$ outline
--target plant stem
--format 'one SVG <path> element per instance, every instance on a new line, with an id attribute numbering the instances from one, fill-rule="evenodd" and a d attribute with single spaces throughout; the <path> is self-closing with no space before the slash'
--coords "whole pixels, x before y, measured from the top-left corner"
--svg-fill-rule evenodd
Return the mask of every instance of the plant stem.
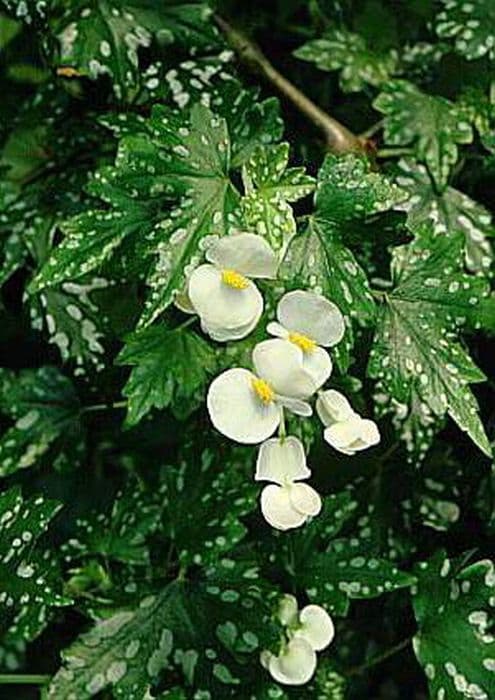
<path id="1" fill-rule="evenodd" d="M 376 655 L 360 666 L 353 667 L 346 671 L 346 675 L 349 676 L 359 675 L 365 672 L 369 669 L 381 663 L 409 646 L 413 638 L 410 636 L 380 654 Z"/>
<path id="2" fill-rule="evenodd" d="M 228 42 L 236 52 L 241 60 L 254 71 L 260 74 L 275 87 L 318 128 L 323 132 L 328 149 L 335 153 L 358 152 L 364 152 L 366 148 L 366 142 L 354 134 L 319 107 L 277 70 L 263 53 L 260 48 L 243 33 L 234 27 L 222 17 L 215 15 L 216 22 L 224 34 Z"/>
<path id="3" fill-rule="evenodd" d="M 31 674 L 0 674 L 0 685 L 40 685 L 48 684 L 51 679 L 51 675 Z"/>
<path id="4" fill-rule="evenodd" d="M 399 157 L 413 154 L 413 149 L 405 147 L 398 147 L 396 148 L 387 148 L 379 149 L 376 153 L 376 157 L 381 159 L 388 158 Z"/>

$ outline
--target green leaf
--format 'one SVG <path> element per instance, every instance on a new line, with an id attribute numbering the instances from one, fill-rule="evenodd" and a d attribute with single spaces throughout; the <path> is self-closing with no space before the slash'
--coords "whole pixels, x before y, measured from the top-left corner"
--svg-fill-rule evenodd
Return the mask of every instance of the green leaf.
<path id="1" fill-rule="evenodd" d="M 243 539 L 247 531 L 240 518 L 257 507 L 255 495 L 256 489 L 245 473 L 248 462 L 244 452 L 230 448 L 225 452 L 205 450 L 199 456 L 191 450 L 185 450 L 177 468 L 168 467 L 164 473 L 163 500 L 165 508 L 165 531 L 174 542 L 181 565 L 214 563 Z"/>
<path id="2" fill-rule="evenodd" d="M 110 513 L 93 513 L 90 517 L 78 520 L 78 531 L 63 548 L 66 560 L 72 562 L 86 556 L 102 556 L 105 561 L 112 560 L 134 565 L 141 566 L 149 564 L 149 550 L 146 540 L 157 528 L 160 514 L 160 509 L 150 494 L 145 492 L 133 481 L 129 481 L 124 490 L 116 494 Z"/>
<path id="3" fill-rule="evenodd" d="M 342 342 L 333 352 L 344 371 L 350 363 L 350 352 L 354 343 L 352 320 L 364 326 L 374 319 L 375 305 L 366 275 L 345 241 L 362 228 L 368 216 L 393 208 L 403 197 L 399 188 L 377 173 L 371 172 L 369 163 L 365 159 L 352 155 L 340 158 L 327 156 L 319 174 L 315 200 L 315 213 L 310 219 L 308 228 L 294 239 L 290 246 L 282 268 L 282 275 L 292 284 L 312 288 L 326 296 L 340 308 L 346 320 L 346 333 Z"/>
<path id="4" fill-rule="evenodd" d="M 208 377 L 214 372 L 216 365 L 215 352 L 208 342 L 192 331 L 182 328 L 171 330 L 162 324 L 137 331 L 126 339 L 126 345 L 118 357 L 118 363 L 135 365 L 122 393 L 128 398 L 128 411 L 126 421 L 127 426 L 135 425 L 153 408 L 163 409 L 170 406 L 175 415 L 183 419 L 203 401 Z"/>
<path id="5" fill-rule="evenodd" d="M 58 502 L 46 499 L 41 495 L 23 499 L 19 486 L 16 486 L 0 494 L 0 579 L 2 583 L 0 598 L 3 620 L 8 619 L 10 626 L 9 634 L 13 636 L 19 627 L 26 641 L 32 639 L 45 621 L 48 606 L 62 606 L 71 602 L 57 591 L 57 587 L 60 583 L 60 573 L 51 553 L 40 548 L 37 541 L 47 530 L 50 522 L 62 507 Z"/>
<path id="6" fill-rule="evenodd" d="M 251 230 L 265 237 L 275 250 L 284 250 L 296 232 L 296 222 L 290 202 L 295 202 L 311 193 L 314 188 L 314 179 L 306 173 L 303 167 L 288 168 L 289 154 L 289 143 L 283 143 L 272 146 L 257 148 L 243 167 L 243 181 L 246 194 L 241 200 L 241 215 L 247 230 Z"/>
<path id="7" fill-rule="evenodd" d="M 493 562 L 487 559 L 472 564 L 462 569 L 454 565 L 444 552 L 440 552 L 427 562 L 420 563 L 415 570 L 418 582 L 413 598 L 414 611 L 418 624 L 418 631 L 414 639 L 414 651 L 427 677 L 431 697 L 447 700 L 459 698 L 476 698 L 487 700 L 495 696 L 495 641 L 492 634 L 495 575 Z"/>
<path id="8" fill-rule="evenodd" d="M 214 45 L 217 41 L 214 25 L 209 22 L 211 11 L 205 3 L 147 0 L 129 0 L 125 2 L 113 0 L 93 0 L 90 4 L 85 0 L 70 4 L 65 14 L 53 24 L 53 30 L 59 43 L 59 52 L 56 58 L 57 66 L 74 68 L 78 74 L 94 79 L 107 75 L 111 78 L 117 99 L 130 99 L 138 92 L 140 85 L 139 51 L 150 47 L 155 38 L 162 44 L 176 43 L 187 48 L 195 45 L 204 48 Z"/>
<path id="9" fill-rule="evenodd" d="M 15 421 L 14 425 L 6 430 L 0 439 L 0 476 L 6 476 L 18 470 L 33 466 L 59 439 L 62 446 L 79 440 L 81 436 L 81 429 L 79 421 L 80 404 L 71 382 L 54 367 L 47 366 L 36 370 L 27 369 L 21 371 L 17 377 L 13 371 L 0 369 L 0 410 Z"/>
<path id="10" fill-rule="evenodd" d="M 207 108 L 199 104 L 192 107 L 190 119 L 162 106 L 155 106 L 150 119 L 131 117 L 135 135 L 124 136 L 120 143 L 115 167 L 105 167 L 97 172 L 90 188 L 91 193 L 109 203 L 112 208 L 90 210 L 66 222 L 62 227 L 66 236 L 41 271 L 31 288 L 36 290 L 78 278 L 98 269 L 118 252 L 129 273 L 146 278 L 153 291 L 147 300 L 141 324 L 149 324 L 172 302 L 174 294 L 182 289 L 186 274 L 199 259 L 201 240 L 208 235 L 226 233 L 230 226 L 229 217 L 239 198 L 228 176 L 230 165 L 230 142 L 225 121 L 214 116 Z M 170 203 L 179 198 L 181 202 L 170 211 Z M 122 123 L 128 120 L 124 114 L 117 120 Z"/>
<path id="11" fill-rule="evenodd" d="M 298 58 L 314 63 L 322 70 L 329 71 L 340 70 L 339 80 L 342 90 L 347 93 L 361 91 L 368 84 L 375 86 L 380 86 L 389 80 L 396 70 L 398 57 L 395 50 L 379 53 L 370 50 L 364 38 L 347 30 L 334 28 L 328 31 L 323 38 L 309 41 L 295 51 L 294 55 Z"/>
<path id="12" fill-rule="evenodd" d="M 441 0 L 445 8 L 437 14 L 435 28 L 439 38 L 455 39 L 455 50 L 469 60 L 474 60 L 486 55 L 491 58 L 495 58 L 495 7 L 492 0 L 472 0 L 468 2 L 461 0 Z"/>
<path id="13" fill-rule="evenodd" d="M 428 448 L 439 421 L 447 414 L 465 431 L 482 451 L 490 456 L 491 448 L 478 414 L 478 404 L 469 387 L 471 383 L 483 381 L 485 376 L 476 366 L 460 341 L 458 331 L 489 291 L 483 279 L 467 275 L 463 268 L 463 243 L 461 235 L 455 238 L 437 234 L 429 227 L 422 227 L 412 244 L 395 248 L 392 257 L 393 290 L 384 294 L 379 310 L 376 333 L 368 367 L 369 375 L 378 380 L 376 399 L 382 412 L 393 411 L 409 451 L 422 455 Z"/>
<path id="14" fill-rule="evenodd" d="M 451 187 L 447 187 L 442 193 L 436 193 L 424 167 L 407 160 L 403 160 L 399 163 L 400 171 L 396 181 L 410 197 L 400 205 L 408 214 L 408 223 L 413 230 L 421 226 L 426 222 L 431 222 L 435 234 L 456 238 L 461 233 L 464 237 L 464 254 L 466 267 L 470 272 L 488 274 L 492 265 L 493 255 L 492 245 L 488 239 L 494 237 L 495 231 L 490 212 L 467 195 Z"/>
<path id="15" fill-rule="evenodd" d="M 458 144 L 471 143 L 473 136 L 471 127 L 462 108 L 442 97 L 434 96 L 424 93 L 411 83 L 404 80 L 393 80 L 383 86 L 383 90 L 374 102 L 374 107 L 385 115 L 384 126 L 384 135 L 387 143 L 396 146 L 413 146 L 418 160 L 425 164 L 439 191 L 446 187 L 452 168 L 458 157 Z"/>
<path id="16" fill-rule="evenodd" d="M 22 26 L 17 22 L 0 13 L 0 51 L 4 50 L 7 45 L 12 41 L 19 32 Z"/>
<path id="17" fill-rule="evenodd" d="M 270 618 L 271 598 L 257 571 L 237 565 L 233 560 L 226 560 L 208 573 L 206 580 L 192 582 L 176 580 L 170 583 L 157 595 L 146 597 L 136 609 L 119 611 L 111 617 L 98 623 L 63 653 L 65 665 L 55 676 L 49 688 L 48 697 L 58 700 L 69 700 L 74 693 L 79 700 L 90 698 L 106 687 L 112 686 L 115 697 L 136 700 L 146 696 L 146 692 L 164 671 L 179 671 L 188 685 L 192 685 L 199 698 L 203 691 L 216 698 L 239 698 L 239 690 L 253 664 L 258 664 L 259 651 L 274 642 L 276 629 Z M 250 690 L 255 693 L 251 676 Z"/>

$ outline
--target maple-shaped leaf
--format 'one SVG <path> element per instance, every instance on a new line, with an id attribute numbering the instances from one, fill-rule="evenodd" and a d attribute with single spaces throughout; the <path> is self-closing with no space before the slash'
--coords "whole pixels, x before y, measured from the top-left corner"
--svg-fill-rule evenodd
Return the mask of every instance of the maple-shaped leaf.
<path id="1" fill-rule="evenodd" d="M 150 324 L 172 301 L 175 293 L 181 290 L 192 264 L 199 262 L 201 240 L 208 235 L 226 233 L 230 228 L 230 216 L 239 196 L 228 176 L 230 167 L 230 142 L 225 120 L 217 117 L 204 106 L 199 104 L 193 106 L 189 117 L 162 106 L 155 106 L 149 119 L 121 114 L 116 119 L 120 124 L 129 121 L 134 130 L 120 140 L 115 166 L 108 166 L 97 172 L 89 187 L 90 192 L 108 203 L 108 208 L 91 209 L 67 221 L 62 227 L 65 237 L 40 272 L 30 289 L 37 290 L 68 280 L 72 281 L 98 269 L 118 254 L 121 263 L 131 276 L 146 278 L 151 289 L 140 324 Z"/>
<path id="2" fill-rule="evenodd" d="M 371 171 L 369 163 L 363 158 L 353 155 L 343 157 L 327 156 L 319 173 L 315 199 L 315 212 L 310 218 L 308 228 L 292 240 L 282 267 L 282 275 L 292 284 L 311 288 L 327 297 L 337 305 L 345 317 L 346 331 L 343 341 L 333 350 L 343 370 L 348 367 L 354 340 L 352 321 L 364 326 L 374 318 L 375 306 L 366 274 L 346 243 L 364 224 L 368 216 L 393 208 L 404 196 L 400 189 L 383 176 Z"/>
<path id="3" fill-rule="evenodd" d="M 258 665 L 260 650 L 276 645 L 280 628 L 270 617 L 277 591 L 262 579 L 256 566 L 224 557 L 196 580 L 179 578 L 171 582 L 155 595 L 146 596 L 134 609 L 122 610 L 98 622 L 63 652 L 64 664 L 53 679 L 48 691 L 48 697 L 58 700 L 68 700 L 75 695 L 80 700 L 87 700 L 110 686 L 115 697 L 127 700 L 136 700 L 147 697 L 152 685 L 168 672 L 176 685 L 178 672 L 187 685 L 193 687 L 197 697 L 213 697 L 221 700 L 238 698 L 241 688 L 246 687 L 256 696 L 262 674 Z"/>
<path id="4" fill-rule="evenodd" d="M 165 531 L 174 543 L 181 565 L 214 563 L 243 539 L 247 531 L 240 518 L 257 507 L 256 487 L 246 476 L 246 472 L 251 466 L 243 450 L 230 447 L 225 451 L 206 449 L 198 454 L 192 449 L 183 450 L 178 467 L 167 467 L 164 473 L 164 483 L 161 493 L 165 509 Z"/>
<path id="5" fill-rule="evenodd" d="M 448 187 L 439 194 L 431 186 L 431 181 L 425 167 L 408 160 L 400 160 L 397 182 L 410 197 L 399 205 L 408 213 L 408 223 L 413 230 L 427 221 L 431 222 L 435 233 L 456 238 L 461 232 L 464 237 L 465 263 L 468 270 L 472 272 L 488 274 L 493 261 L 493 250 L 489 239 L 495 235 L 495 229 L 490 212 L 483 206 L 455 188 Z"/>
<path id="6" fill-rule="evenodd" d="M 397 52 L 393 50 L 377 53 L 370 49 L 363 37 L 347 30 L 334 28 L 330 30 L 320 39 L 310 40 L 293 53 L 296 57 L 316 64 L 322 70 L 331 71 L 340 70 L 339 81 L 343 92 L 356 92 L 361 90 L 367 85 L 379 86 L 388 81 L 396 71 L 398 60 Z"/>
<path id="7" fill-rule="evenodd" d="M 493 607 L 495 587 L 495 568 L 492 560 L 484 559 L 463 568 L 449 559 L 444 552 L 439 552 L 428 561 L 420 563 L 415 570 L 418 581 L 413 597 L 413 603 L 418 629 L 413 641 L 414 652 L 426 675 L 431 697 L 455 700 L 465 698 L 476 698 L 487 700 L 495 696 L 495 641 L 493 635 Z"/>
<path id="8" fill-rule="evenodd" d="M 478 405 L 469 384 L 484 381 L 484 375 L 476 366 L 459 338 L 459 330 L 489 291 L 484 279 L 466 274 L 463 267 L 463 241 L 461 236 L 455 238 L 435 233 L 429 225 L 416 232 L 416 238 L 411 244 L 395 248 L 392 257 L 392 276 L 393 288 L 385 293 L 379 307 L 375 337 L 368 367 L 368 374 L 377 380 L 377 398 L 382 412 L 393 411 L 402 427 L 401 435 L 410 451 L 421 454 L 427 449 L 439 420 L 448 414 L 487 455 L 491 455 L 491 447 L 478 414 Z"/>
<path id="9" fill-rule="evenodd" d="M 458 99 L 458 104 L 464 111 L 468 119 L 475 127 L 482 139 L 491 135 L 495 128 L 495 102 L 487 92 L 479 87 L 469 86 L 463 90 Z"/>
<path id="10" fill-rule="evenodd" d="M 282 143 L 273 146 L 257 148 L 243 167 L 242 174 L 245 194 L 240 203 L 242 220 L 248 230 L 254 231 L 266 238 L 274 249 L 284 251 L 296 232 L 296 222 L 290 202 L 295 202 L 311 193 L 314 188 L 314 179 L 306 173 L 303 167 L 288 168 L 289 154 L 289 143 Z"/>
<path id="11" fill-rule="evenodd" d="M 116 495 L 109 513 L 99 513 L 77 521 L 77 533 L 62 547 L 66 561 L 73 562 L 83 557 L 95 556 L 138 566 L 149 564 L 149 551 L 146 540 L 157 528 L 160 514 L 160 509 L 156 498 L 142 490 L 134 481 L 129 481 L 123 491 L 119 491 Z"/>
<path id="12" fill-rule="evenodd" d="M 2 583 L 0 602 L 2 606 L 2 621 L 7 621 L 9 626 L 8 633 L 9 638 L 32 639 L 43 629 L 49 607 L 67 605 L 70 601 L 57 590 L 60 580 L 60 571 L 52 553 L 40 547 L 37 541 L 46 532 L 51 521 L 61 508 L 61 504 L 40 495 L 24 498 L 19 487 L 15 486 L 0 494 L 0 579 Z"/>
<path id="13" fill-rule="evenodd" d="M 170 0 L 163 2 L 156 0 L 94 0 L 90 3 L 85 0 L 78 0 L 70 4 L 63 15 L 52 22 L 52 30 L 59 44 L 59 50 L 55 57 L 55 61 L 62 75 L 64 70 L 70 69 L 81 75 L 95 79 L 106 75 L 111 78 L 117 99 L 128 99 L 136 95 L 140 86 L 139 52 L 149 47 L 157 36 L 162 44 L 176 43 L 188 49 L 193 46 L 207 48 L 217 44 L 217 36 L 214 25 L 208 20 L 212 12 L 205 3 Z"/>
<path id="14" fill-rule="evenodd" d="M 161 325 L 138 330 L 126 339 L 126 344 L 118 358 L 118 363 L 134 366 L 130 376 L 123 390 L 123 394 L 128 398 L 126 424 L 130 426 L 135 425 L 153 408 L 163 409 L 169 406 L 177 417 L 184 418 L 203 401 L 207 380 L 216 368 L 216 359 L 215 352 L 209 343 L 194 332 L 185 328 L 169 329 L 165 326 Z"/>
<path id="15" fill-rule="evenodd" d="M 455 40 L 455 48 L 457 52 L 469 60 L 477 59 L 485 55 L 493 59 L 495 55 L 495 6 L 492 0 L 471 0 L 467 2 L 463 0 L 440 0 L 445 7 L 436 15 L 435 28 L 439 37 Z"/>
<path id="16" fill-rule="evenodd" d="M 374 107 L 385 115 L 384 124 L 384 137 L 388 144 L 398 146 L 412 146 L 419 161 L 425 164 L 439 191 L 446 187 L 452 168 L 458 157 L 458 145 L 470 143 L 473 137 L 472 129 L 462 108 L 442 97 L 430 95 L 421 91 L 413 84 L 405 80 L 392 80 L 383 86 L 382 91 L 374 102 Z"/>
<path id="17" fill-rule="evenodd" d="M 22 370 L 18 375 L 7 369 L 0 369 L 0 411 L 14 420 L 14 425 L 6 430 L 0 438 L 0 477 L 34 465 L 58 440 L 61 448 L 71 449 L 81 441 L 82 431 L 79 421 L 80 411 L 80 403 L 70 380 L 53 367 L 47 366 L 36 370 L 28 369 Z"/>

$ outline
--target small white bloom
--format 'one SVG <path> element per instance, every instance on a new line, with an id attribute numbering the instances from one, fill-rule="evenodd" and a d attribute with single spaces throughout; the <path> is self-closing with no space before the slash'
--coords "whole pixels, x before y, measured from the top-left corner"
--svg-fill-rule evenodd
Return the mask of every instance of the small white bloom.
<path id="1" fill-rule="evenodd" d="M 324 297 L 311 291 L 296 290 L 284 295 L 277 306 L 277 322 L 270 323 L 267 328 L 268 332 L 276 336 L 286 339 L 300 347 L 304 353 L 304 368 L 312 376 L 317 388 L 321 387 L 332 373 L 332 363 L 327 351 L 322 348 L 335 345 L 342 339 L 345 329 L 344 319 L 339 309 L 331 302 Z"/>
<path id="2" fill-rule="evenodd" d="M 278 682 L 287 685 L 302 685 L 308 682 L 314 674 L 317 664 L 317 659 L 316 654 L 309 643 L 303 639 L 294 638 L 287 643 L 281 653 L 277 656 L 270 654 L 265 657 L 266 666 L 271 676 Z"/>
<path id="3" fill-rule="evenodd" d="M 283 340 L 275 339 L 261 342 L 255 346 L 252 357 L 255 373 L 239 368 L 227 370 L 213 380 L 209 388 L 207 399 L 207 406 L 212 422 L 217 429 L 232 440 L 246 444 L 256 444 L 270 437 L 279 425 L 283 406 L 297 415 L 310 416 L 312 411 L 305 399 L 309 398 L 315 390 L 314 384 L 302 367 L 303 358 L 301 349 Z"/>
<path id="4" fill-rule="evenodd" d="M 261 652 L 260 661 L 263 667 L 268 670 L 275 680 L 286 685 L 301 685 L 309 681 L 315 672 L 317 663 L 316 651 L 320 651 L 326 648 L 332 642 L 335 632 L 333 621 L 326 611 L 319 605 L 307 605 L 299 613 L 297 601 L 293 595 L 284 595 L 280 602 L 278 613 L 278 617 L 286 629 L 286 640 L 282 646 L 281 652 L 277 655 L 266 650 Z"/>
<path id="5" fill-rule="evenodd" d="M 353 455 L 357 452 L 368 448 L 379 443 L 381 435 L 375 422 L 368 419 L 364 419 L 356 412 L 352 408 L 346 397 L 336 390 L 327 390 L 319 394 L 316 404 L 317 412 L 325 427 L 324 434 L 324 439 L 335 449 L 347 455 Z"/>
<path id="6" fill-rule="evenodd" d="M 320 512 L 322 504 L 319 494 L 310 486 L 298 481 L 310 476 L 311 472 L 307 467 L 303 444 L 296 438 L 291 436 L 284 439 L 273 438 L 266 441 L 261 445 L 258 456 L 255 479 L 274 482 L 263 489 L 261 496 L 261 508 L 263 516 L 272 527 L 281 530 L 286 530 L 303 525 L 309 517 L 315 516 Z"/>
<path id="7" fill-rule="evenodd" d="M 191 274 L 188 284 L 188 296 L 192 305 L 199 316 L 203 330 L 215 340 L 219 341 L 236 340 L 247 336 L 254 328 L 258 322 L 263 310 L 263 299 L 259 291 L 250 278 L 272 278 L 276 277 L 277 257 L 264 238 L 252 233 L 238 233 L 221 238 L 210 246 L 206 253 L 207 263 L 199 266 Z"/>

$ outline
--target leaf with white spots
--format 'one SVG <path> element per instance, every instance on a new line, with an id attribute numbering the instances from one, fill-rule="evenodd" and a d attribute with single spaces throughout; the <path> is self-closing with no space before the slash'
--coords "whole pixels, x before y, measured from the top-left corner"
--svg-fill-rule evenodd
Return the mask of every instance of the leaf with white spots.
<path id="1" fill-rule="evenodd" d="M 28 640 L 34 638 L 45 625 L 48 606 L 63 606 L 71 602 L 58 592 L 57 588 L 60 584 L 60 573 L 51 551 L 42 551 L 36 541 L 47 531 L 50 522 L 62 507 L 58 502 L 39 496 L 23 498 L 19 487 L 16 486 L 0 494 L 0 601 L 3 619 L 8 621 L 10 628 L 8 632 L 9 637 Z"/>
<path id="2" fill-rule="evenodd" d="M 311 193 L 314 188 L 314 179 L 306 173 L 303 167 L 288 168 L 289 154 L 289 143 L 282 143 L 273 146 L 257 148 L 243 167 L 242 173 L 245 193 L 240 203 L 242 220 L 246 230 L 253 231 L 267 239 L 273 249 L 283 252 L 296 232 L 296 222 L 290 202 L 295 202 Z"/>
<path id="3" fill-rule="evenodd" d="M 434 232 L 430 226 L 422 226 L 412 244 L 395 248 L 392 258 L 392 273 L 393 289 L 383 294 L 379 308 L 376 333 L 368 367 L 368 374 L 377 380 L 376 400 L 381 413 L 392 412 L 409 451 L 421 456 L 428 448 L 439 423 L 447 413 L 486 455 L 491 455 L 491 447 L 478 413 L 478 405 L 469 384 L 483 381 L 485 377 L 472 360 L 459 338 L 459 331 L 488 293 L 487 283 L 481 278 L 467 275 L 463 267 L 463 242 L 460 236 L 454 239 Z"/>
<path id="4" fill-rule="evenodd" d="M 88 190 L 111 206 L 89 210 L 69 220 L 62 226 L 65 236 L 31 286 L 34 291 L 66 281 L 72 281 L 117 260 L 133 276 L 146 279 L 152 291 L 146 302 L 141 324 L 148 325 L 170 305 L 176 292 L 182 290 L 187 273 L 200 261 L 202 239 L 213 234 L 222 235 L 230 228 L 229 219 L 239 197 L 228 176 L 230 165 L 230 142 L 225 120 L 217 117 L 202 105 L 198 104 L 191 109 L 190 117 L 161 106 L 155 106 L 150 119 L 131 117 L 134 133 L 125 135 L 120 142 L 115 165 L 98 170 Z M 128 120 L 122 113 L 122 124 Z"/>
<path id="5" fill-rule="evenodd" d="M 52 31 L 59 43 L 59 50 L 55 57 L 56 64 L 60 69 L 69 68 L 94 80 L 102 76 L 110 76 L 117 99 L 130 99 L 138 93 L 141 83 L 140 52 L 149 48 L 158 36 L 161 43 L 175 44 L 189 48 L 194 45 L 203 48 L 213 47 L 218 41 L 214 25 L 209 20 L 211 12 L 207 5 L 200 2 L 191 2 L 147 0 L 129 0 L 125 2 L 113 0 L 79 0 L 70 4 L 63 16 L 52 21 Z"/>
<path id="6" fill-rule="evenodd" d="M 495 6 L 492 0 L 440 0 L 444 6 L 436 16 L 435 25 L 436 32 L 440 38 L 453 39 L 456 51 L 469 60 L 474 60 L 486 55 L 491 58 L 495 58 Z"/>
<path id="7" fill-rule="evenodd" d="M 81 440 L 82 432 L 79 420 L 80 412 L 80 403 L 70 380 L 53 367 L 47 366 L 36 370 L 24 369 L 16 376 L 14 372 L 4 369 L 0 369 L 0 411 L 13 419 L 14 424 L 4 432 L 0 439 L 0 476 L 6 476 L 24 468 L 31 467 L 47 453 L 57 442 L 60 449 L 70 448 Z"/>
<path id="8" fill-rule="evenodd" d="M 384 135 L 386 143 L 395 146 L 412 146 L 419 161 L 426 166 L 437 187 L 440 191 L 446 187 L 453 167 L 458 160 L 458 145 L 471 143 L 473 138 L 472 128 L 461 106 L 457 105 L 442 97 L 430 95 L 421 91 L 413 84 L 405 80 L 393 80 L 383 86 L 382 93 L 374 100 L 374 107 L 384 115 Z"/>
<path id="9" fill-rule="evenodd" d="M 430 221 L 436 234 L 454 238 L 461 233 L 464 237 L 464 251 L 466 268 L 471 272 L 489 274 L 493 259 L 493 252 L 490 240 L 495 234 L 495 227 L 492 222 L 492 216 L 488 210 L 465 194 L 451 187 L 447 187 L 442 193 L 435 193 L 425 167 L 403 159 L 399 164 L 400 170 L 396 181 L 409 196 L 400 206 L 408 215 L 408 223 L 413 230 L 424 223 Z"/>
<path id="10" fill-rule="evenodd" d="M 495 639 L 493 635 L 493 618 L 495 603 L 495 570 L 493 562 L 487 559 L 479 561 L 464 568 L 457 566 L 442 552 L 438 552 L 433 558 L 418 565 L 415 570 L 418 582 L 412 599 L 419 630 L 413 640 L 414 651 L 427 677 L 431 697 L 440 700 L 453 700 L 464 698 L 475 700 L 491 700 L 495 695 Z"/>
<path id="11" fill-rule="evenodd" d="M 335 28 L 330 30 L 320 39 L 310 40 L 293 53 L 296 57 L 316 64 L 319 69 L 326 71 L 340 70 L 339 81 L 343 92 L 355 92 L 363 90 L 366 85 L 379 86 L 386 82 L 396 72 L 398 59 L 396 50 L 378 53 L 370 49 L 363 37 L 344 29 Z"/>
<path id="12" fill-rule="evenodd" d="M 93 513 L 86 518 L 77 520 L 78 529 L 75 535 L 64 545 L 63 549 L 66 561 L 73 562 L 89 556 L 103 557 L 105 561 L 111 560 L 139 566 L 149 565 L 150 560 L 147 539 L 158 527 L 160 511 L 157 499 L 142 489 L 134 481 L 130 481 L 123 491 L 118 492 L 108 513 Z"/>
<path id="13" fill-rule="evenodd" d="M 231 448 L 225 452 L 206 450 L 199 454 L 187 450 L 177 468 L 170 467 L 165 471 L 162 495 L 165 511 L 165 530 L 175 545 L 181 565 L 193 564 L 200 565 L 215 563 L 219 557 L 234 548 L 244 537 L 247 531 L 240 518 L 257 508 L 256 488 L 246 477 L 245 470 L 246 458 Z"/>
<path id="14" fill-rule="evenodd" d="M 169 407 L 178 418 L 185 418 L 200 405 L 204 398 L 207 382 L 216 367 L 216 359 L 215 352 L 209 343 L 191 330 L 179 328 L 170 330 L 165 325 L 157 325 L 136 331 L 126 339 L 126 344 L 118 358 L 118 364 L 133 365 L 131 374 L 122 392 L 128 398 L 126 426 L 136 425 L 152 408 L 162 409 Z"/>
<path id="15" fill-rule="evenodd" d="M 172 674 L 175 686 L 178 671 L 186 684 L 193 687 L 197 697 L 239 698 L 239 691 L 247 682 L 254 693 L 260 678 L 253 685 L 252 664 L 257 664 L 260 650 L 275 642 L 277 626 L 269 619 L 274 591 L 261 581 L 256 568 L 240 566 L 233 560 L 223 559 L 204 576 L 193 582 L 178 579 L 170 583 L 156 595 L 145 598 L 136 609 L 121 611 L 98 623 L 63 652 L 65 664 L 55 676 L 48 690 L 48 698 L 55 700 L 88 699 L 110 686 L 115 697 L 127 700 L 142 700 L 155 682 L 164 674 Z"/>
<path id="16" fill-rule="evenodd" d="M 383 176 L 371 171 L 369 163 L 365 159 L 352 155 L 340 158 L 327 156 L 319 174 L 315 200 L 316 209 L 306 230 L 292 240 L 282 268 L 282 275 L 292 283 L 311 288 L 325 296 L 339 307 L 346 320 L 346 332 L 343 340 L 333 351 L 342 369 L 346 370 L 350 362 L 350 353 L 354 344 L 353 322 L 367 326 L 374 318 L 375 306 L 366 274 L 347 245 L 347 240 L 361 228 L 369 217 L 393 208 L 405 197 L 400 189 Z"/>

